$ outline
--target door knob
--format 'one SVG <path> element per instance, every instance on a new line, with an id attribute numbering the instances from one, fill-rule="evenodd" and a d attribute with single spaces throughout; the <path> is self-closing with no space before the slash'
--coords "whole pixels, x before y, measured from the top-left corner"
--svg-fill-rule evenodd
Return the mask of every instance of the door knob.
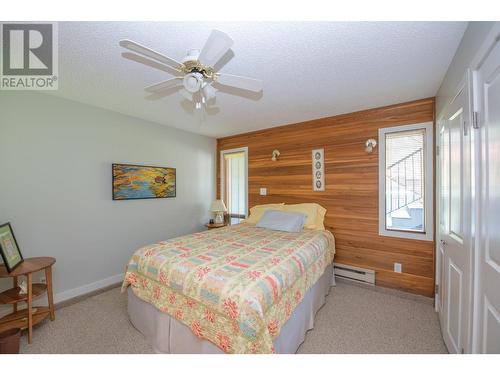
<path id="1" fill-rule="evenodd" d="M 446 242 L 444 240 L 440 240 L 441 245 L 444 246 L 446 245 Z"/>

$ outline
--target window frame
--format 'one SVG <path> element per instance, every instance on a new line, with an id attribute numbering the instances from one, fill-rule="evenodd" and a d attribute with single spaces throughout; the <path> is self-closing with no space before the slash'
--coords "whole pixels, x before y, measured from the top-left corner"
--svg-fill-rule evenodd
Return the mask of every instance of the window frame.
<path id="1" fill-rule="evenodd" d="M 224 155 L 227 154 L 237 153 L 241 153 L 241 152 L 245 154 L 245 163 L 244 168 L 245 174 L 244 179 L 245 177 L 246 201 L 246 211 L 244 219 L 248 217 L 249 208 L 248 206 L 249 202 L 248 177 L 248 147 L 241 147 L 237 148 L 222 150 L 220 152 L 220 199 L 224 199 L 225 193 L 225 170 Z"/>
<path id="2" fill-rule="evenodd" d="M 421 123 L 383 128 L 378 129 L 379 148 L 379 235 L 383 236 L 412 239 L 429 241 L 433 241 L 434 229 L 434 169 L 433 122 L 425 122 Z M 424 225 L 425 231 L 421 232 L 392 229 L 387 229 L 386 224 L 386 144 L 386 134 L 394 133 L 424 129 L 425 131 L 423 155 L 424 155 Z"/>

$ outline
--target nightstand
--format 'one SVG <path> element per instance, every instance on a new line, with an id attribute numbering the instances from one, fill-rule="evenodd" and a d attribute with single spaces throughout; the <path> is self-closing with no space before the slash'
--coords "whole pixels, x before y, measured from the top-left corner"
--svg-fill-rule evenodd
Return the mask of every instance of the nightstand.
<path id="1" fill-rule="evenodd" d="M 50 316 L 51 321 L 55 319 L 53 300 L 52 279 L 52 266 L 57 260 L 51 257 L 38 257 L 34 258 L 27 258 L 16 268 L 9 274 L 4 265 L 0 265 L 0 278 L 13 277 L 13 288 L 3 291 L 0 295 L 0 304 L 11 304 L 13 307 L 13 312 L 0 318 L 0 331 L 7 330 L 13 328 L 28 329 L 28 343 L 32 343 L 32 327 L 40 322 Z M 31 300 L 47 292 L 48 306 L 40 307 L 34 307 Z M 46 283 L 32 283 L 32 273 L 42 270 L 46 271 L 45 272 Z M 19 276 L 27 276 L 27 294 L 22 294 L 17 284 Z M 25 302 L 28 307 L 19 311 L 17 304 L 21 302 Z"/>
<path id="2" fill-rule="evenodd" d="M 219 228 L 220 228 L 224 227 L 228 225 L 227 223 L 213 224 L 208 223 L 204 225 L 208 228 L 208 230 Z"/>

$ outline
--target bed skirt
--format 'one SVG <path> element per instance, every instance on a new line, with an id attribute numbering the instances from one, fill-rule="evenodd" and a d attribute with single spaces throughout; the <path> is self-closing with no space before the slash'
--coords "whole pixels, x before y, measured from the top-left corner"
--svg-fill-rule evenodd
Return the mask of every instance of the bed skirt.
<path id="1" fill-rule="evenodd" d="M 224 353 L 221 349 L 211 342 L 198 337 L 186 326 L 166 313 L 160 311 L 154 306 L 138 298 L 129 286 L 128 291 L 128 312 L 131 323 L 142 333 L 153 347 L 154 351 L 158 353 L 185 354 L 220 354 Z M 333 268 L 330 264 L 319 279 L 305 295 L 288 320 L 283 326 L 274 344 L 276 353 L 283 354 L 294 354 L 305 339 L 306 332 L 314 327 L 314 320 L 316 312 L 323 306 L 330 287 L 333 283 Z"/>

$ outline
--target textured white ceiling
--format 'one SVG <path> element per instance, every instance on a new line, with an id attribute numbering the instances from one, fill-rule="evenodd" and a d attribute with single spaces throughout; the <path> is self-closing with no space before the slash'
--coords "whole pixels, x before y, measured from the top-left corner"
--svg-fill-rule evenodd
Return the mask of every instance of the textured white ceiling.
<path id="1" fill-rule="evenodd" d="M 345 22 L 267 23 L 119 22 L 61 22 L 59 26 L 59 90 L 53 94 L 188 131 L 215 137 L 219 137 L 417 99 L 434 96 L 437 91 L 466 28 L 467 22 Z M 167 73 L 124 59 L 120 53 L 125 51 L 117 44 L 122 39 L 131 39 L 180 60 L 188 49 L 201 48 L 213 27 L 229 34 L 234 40 L 232 52 L 225 57 L 220 71 L 263 79 L 264 89 L 261 95 L 249 95 L 236 91 L 232 96 L 226 91 L 219 91 L 217 98 L 217 108 L 207 115 L 202 123 L 193 113 L 192 105 L 177 92 L 153 101 L 142 88 L 172 77 Z"/>

